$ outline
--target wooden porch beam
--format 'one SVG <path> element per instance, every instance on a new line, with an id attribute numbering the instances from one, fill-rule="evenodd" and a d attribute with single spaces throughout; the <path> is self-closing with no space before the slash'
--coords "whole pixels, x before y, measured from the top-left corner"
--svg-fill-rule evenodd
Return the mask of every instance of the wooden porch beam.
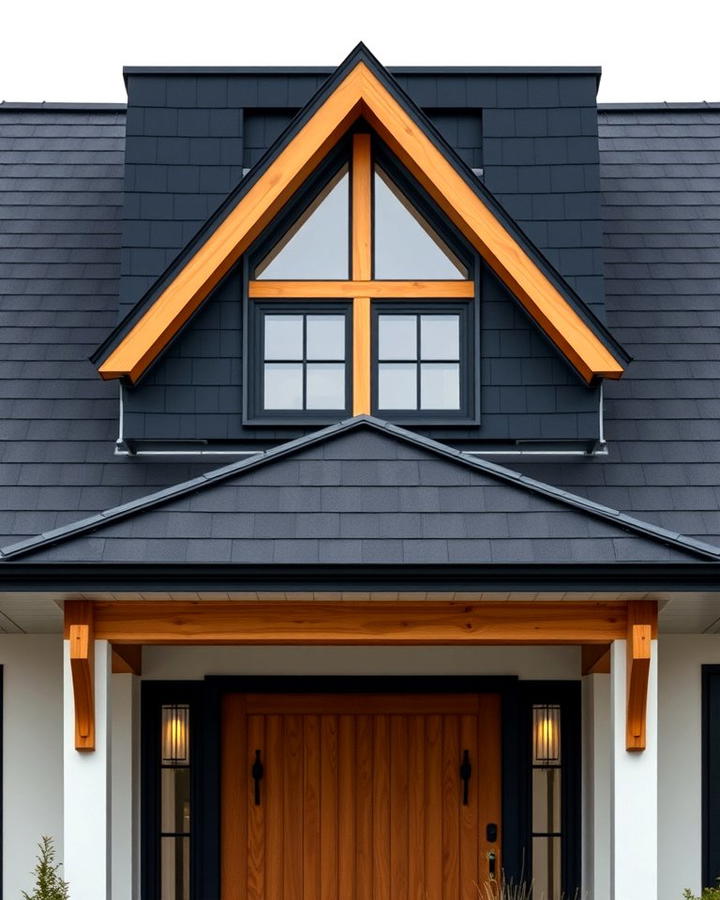
<path id="1" fill-rule="evenodd" d="M 469 604 L 460 602 L 295 602 L 283 601 L 259 603 L 229 602 L 164 602 L 99 602 L 95 604 L 96 637 L 117 644 L 202 645 L 224 644 L 287 645 L 368 645 L 605 644 L 627 635 L 626 602 L 571 603 L 514 602 Z"/>
<path id="2" fill-rule="evenodd" d="M 95 751 L 94 660 L 94 609 L 92 604 L 84 601 L 67 601 L 65 605 L 65 633 L 69 643 L 70 664 L 73 689 L 75 724 L 75 747 L 77 751 Z"/>
<path id="3" fill-rule="evenodd" d="M 142 674 L 142 645 L 112 645 L 112 674 L 131 674 L 139 676 Z"/>
<path id="4" fill-rule="evenodd" d="M 646 728 L 649 674 L 650 670 L 652 641 L 657 632 L 657 604 L 639 601 L 628 603 L 627 632 L 627 712 L 626 750 L 634 752 L 646 750 Z"/>

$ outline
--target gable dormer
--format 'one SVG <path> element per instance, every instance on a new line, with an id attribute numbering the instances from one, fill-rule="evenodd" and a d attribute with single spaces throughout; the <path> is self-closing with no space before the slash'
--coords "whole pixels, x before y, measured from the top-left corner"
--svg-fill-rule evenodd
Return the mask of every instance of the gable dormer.
<path id="1" fill-rule="evenodd" d="M 583 118 L 550 113 L 568 113 L 560 98 L 594 105 L 594 75 L 543 74 L 531 95 L 529 74 L 483 74 L 481 79 L 495 79 L 495 107 L 430 111 L 436 122 L 457 145 L 474 140 L 480 147 L 458 147 L 484 168 L 468 167 L 392 77 L 361 47 L 337 70 L 140 299 L 96 357 L 102 376 L 123 378 L 124 436 L 128 441 L 270 441 L 352 415 L 370 413 L 460 441 L 593 444 L 601 438 L 600 387 L 603 377 L 619 377 L 627 358 L 600 321 L 603 294 L 598 290 L 599 236 L 591 192 L 573 210 L 586 221 L 521 223 L 512 218 L 486 186 L 515 173 L 516 192 L 508 206 L 528 205 L 547 218 L 558 205 L 569 206 L 566 189 L 580 166 L 583 184 L 594 186 L 589 144 L 566 137 L 529 138 L 515 134 L 542 118 L 540 106 L 512 110 L 513 138 L 488 139 L 488 125 L 509 119 L 497 106 L 513 95 L 535 105 L 551 83 L 557 89 L 557 107 L 544 109 L 547 130 Z M 203 75 L 129 75 L 128 187 L 138 187 L 133 138 L 133 78 L 144 101 L 142 128 L 157 120 L 206 122 L 230 128 L 235 110 L 228 104 L 217 117 L 166 104 L 202 97 L 230 103 L 245 75 L 214 73 L 202 92 Z M 192 185 L 211 181 L 220 158 L 247 161 L 238 139 L 186 138 L 198 161 Z M 162 270 L 161 253 L 128 247 L 125 256 L 124 299 L 148 285 L 138 277 L 138 258 Z M 555 255 L 568 266 L 568 278 L 556 270 L 526 232 L 581 245 Z M 183 221 L 149 222 L 135 233 L 182 233 Z M 538 189 L 546 168 L 548 195 L 524 196 L 533 168 Z M 191 207 L 176 195 L 165 207 L 171 217 Z M 141 195 L 136 210 L 161 209 Z M 570 283 L 583 266 L 575 282 L 589 293 L 587 304 Z M 168 155 L 158 138 L 154 159 Z M 186 144 L 178 137 L 172 145 L 179 153 Z M 263 114 L 255 109 L 253 135 Z M 170 172 L 156 184 L 170 184 Z M 471 96 L 469 74 L 464 96 Z"/>

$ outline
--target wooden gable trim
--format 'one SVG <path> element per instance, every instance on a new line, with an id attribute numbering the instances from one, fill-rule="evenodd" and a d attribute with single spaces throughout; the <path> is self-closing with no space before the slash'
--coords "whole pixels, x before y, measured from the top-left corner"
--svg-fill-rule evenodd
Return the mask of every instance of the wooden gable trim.
<path id="1" fill-rule="evenodd" d="M 363 115 L 508 287 L 587 383 L 596 377 L 620 378 L 624 368 L 442 153 L 363 62 L 359 61 L 196 252 L 98 368 L 104 379 L 126 377 L 135 382 L 271 220 L 353 122 Z"/>

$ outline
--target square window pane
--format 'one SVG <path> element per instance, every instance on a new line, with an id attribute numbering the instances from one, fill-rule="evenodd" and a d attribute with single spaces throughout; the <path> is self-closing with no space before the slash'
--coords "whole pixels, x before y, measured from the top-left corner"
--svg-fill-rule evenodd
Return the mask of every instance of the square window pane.
<path id="1" fill-rule="evenodd" d="M 380 363 L 378 370 L 378 405 L 380 409 L 397 410 L 412 410 L 417 409 L 417 365 L 413 363 Z"/>
<path id="2" fill-rule="evenodd" d="M 269 410 L 299 410 L 303 408 L 303 363 L 266 363 L 264 369 L 264 409 Z"/>
<path id="3" fill-rule="evenodd" d="M 447 314 L 449 315 L 438 314 L 440 315 L 421 315 L 421 360 L 459 360 L 459 325 L 460 319 L 459 315 Z"/>
<path id="4" fill-rule="evenodd" d="M 561 838 L 532 838 L 532 847 L 533 900 L 561 900 Z"/>
<path id="5" fill-rule="evenodd" d="M 421 408 L 435 410 L 458 410 L 460 406 L 460 368 L 458 363 L 424 363 L 421 367 Z"/>
<path id="6" fill-rule="evenodd" d="M 318 363 L 307 363 L 307 381 L 306 390 L 307 394 L 306 409 L 323 409 L 342 410 L 346 407 L 345 386 L 345 363 L 322 364 Z"/>
<path id="7" fill-rule="evenodd" d="M 307 359 L 322 360 L 345 360 L 345 316 L 340 314 L 336 315 L 329 315 L 307 315 Z"/>
<path id="8" fill-rule="evenodd" d="M 378 357 L 382 360 L 417 360 L 417 317 L 413 315 L 395 315 L 383 314 L 378 317 L 379 325 Z"/>
<path id="9" fill-rule="evenodd" d="M 532 831 L 538 833 L 559 832 L 561 828 L 561 769 L 557 767 L 533 769 L 533 776 Z"/>
<path id="10" fill-rule="evenodd" d="M 189 837 L 163 837 L 161 841 L 161 900 L 190 900 L 190 851 Z"/>
<path id="11" fill-rule="evenodd" d="M 189 767 L 178 768 L 162 768 L 161 773 L 161 830 L 165 833 L 190 833 L 190 796 Z"/>
<path id="12" fill-rule="evenodd" d="M 269 314 L 264 316 L 265 335 L 264 344 L 265 360 L 303 360 L 303 316 L 295 314 Z"/>

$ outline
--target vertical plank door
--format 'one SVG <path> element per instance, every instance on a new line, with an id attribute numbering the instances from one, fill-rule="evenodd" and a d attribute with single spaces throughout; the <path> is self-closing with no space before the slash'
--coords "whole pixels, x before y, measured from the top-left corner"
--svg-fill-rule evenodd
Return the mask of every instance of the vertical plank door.
<path id="1" fill-rule="evenodd" d="M 497 853 L 496 870 L 500 871 L 501 800 L 500 697 L 492 694 L 316 694 L 312 695 L 234 694 L 226 696 L 223 707 L 222 817 L 222 900 L 477 900 L 477 887 L 489 879 L 488 852 Z M 471 770 L 466 787 L 460 771 L 466 751 Z M 487 844 L 487 824 L 498 827 L 498 842 Z"/>

